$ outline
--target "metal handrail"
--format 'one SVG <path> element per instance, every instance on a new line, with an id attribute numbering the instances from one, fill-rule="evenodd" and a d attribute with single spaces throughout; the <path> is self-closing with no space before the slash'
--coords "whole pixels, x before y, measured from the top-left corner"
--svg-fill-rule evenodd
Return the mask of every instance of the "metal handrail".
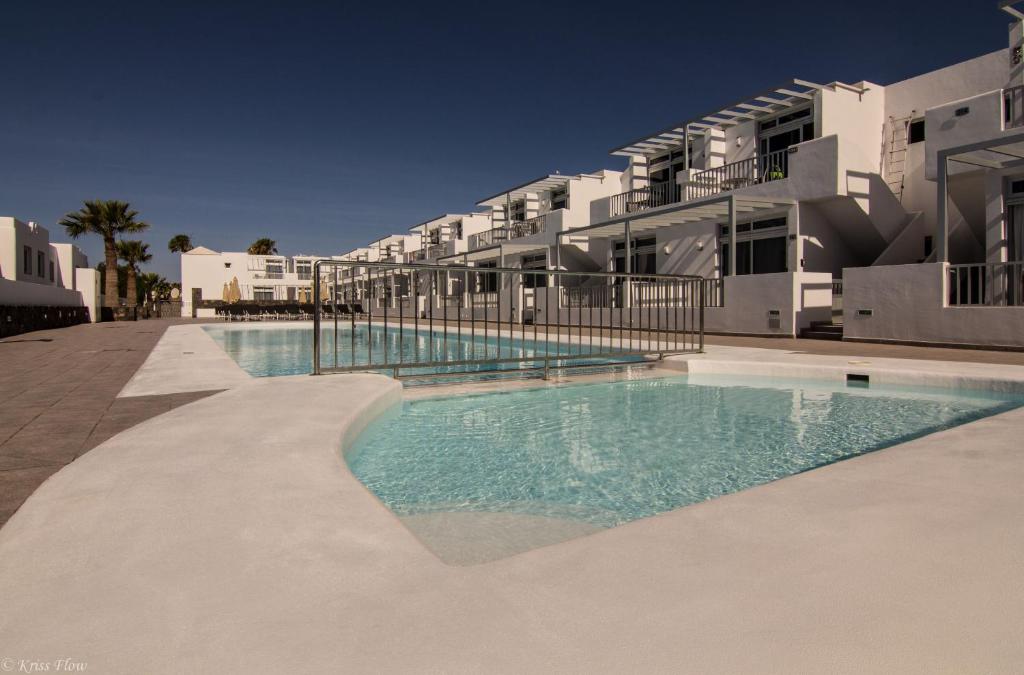
<path id="1" fill-rule="evenodd" d="M 485 247 L 494 244 L 495 242 L 508 240 L 508 228 L 504 226 L 500 226 L 482 232 L 470 235 L 468 239 L 468 245 L 471 250 Z"/>
<path id="2" fill-rule="evenodd" d="M 544 370 L 585 365 L 620 365 L 635 362 L 636 357 L 704 351 L 703 319 L 708 280 L 692 275 L 657 275 L 392 263 L 362 263 L 366 284 L 342 287 L 339 272 L 358 264 L 350 261 L 318 260 L 314 265 L 314 297 L 313 374 L 375 370 L 391 371 L 396 377 L 406 371 L 440 367 L 452 372 L 471 372 L 512 364 L 523 370 Z M 588 284 L 619 287 L 623 301 L 613 308 L 572 308 L 561 301 L 563 286 L 584 287 Z M 323 347 L 322 318 L 323 313 L 333 320 L 333 359 L 324 360 Z M 395 352 L 381 345 L 400 346 Z M 322 297 L 322 287 L 327 286 L 328 297 Z"/>
<path id="3" fill-rule="evenodd" d="M 948 265 L 949 274 L 948 305 L 955 306 L 1024 307 L 1024 261 Z"/>
<path id="4" fill-rule="evenodd" d="M 615 217 L 627 214 L 646 210 L 679 202 L 681 198 L 681 190 L 679 185 L 675 183 L 656 183 L 648 186 L 613 195 L 610 199 L 610 217 Z"/>
<path id="5" fill-rule="evenodd" d="M 748 158 L 695 173 L 687 187 L 687 199 L 703 198 L 744 187 L 788 178 L 788 148 Z"/>
<path id="6" fill-rule="evenodd" d="M 546 223 L 546 214 L 525 220 L 513 222 L 509 229 L 509 239 L 515 239 L 538 234 L 545 231 Z"/>

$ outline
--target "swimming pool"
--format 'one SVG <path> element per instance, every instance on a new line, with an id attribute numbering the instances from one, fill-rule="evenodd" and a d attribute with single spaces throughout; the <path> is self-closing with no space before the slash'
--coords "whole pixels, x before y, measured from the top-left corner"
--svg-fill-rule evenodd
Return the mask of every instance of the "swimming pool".
<path id="1" fill-rule="evenodd" d="M 498 339 L 491 330 L 491 336 L 434 332 L 433 337 L 428 329 L 414 330 L 408 327 L 399 332 L 393 325 L 386 333 L 381 325 L 357 325 L 354 331 L 348 326 L 339 326 L 337 365 L 366 365 L 371 356 L 377 364 L 385 352 L 389 363 L 434 361 L 441 362 L 475 359 L 543 357 L 547 354 L 568 357 L 579 363 L 602 363 L 601 359 L 585 359 L 591 345 L 577 342 L 561 342 L 517 338 L 511 339 L 507 333 Z M 313 347 L 313 330 L 308 327 L 287 327 L 246 328 L 219 326 L 202 327 L 242 369 L 256 377 L 308 374 L 312 371 Z M 335 350 L 333 326 L 321 329 L 322 363 L 326 366 L 334 365 Z M 516 363 L 462 365 L 458 370 L 513 370 L 521 367 Z M 419 374 L 453 371 L 452 367 L 441 365 L 430 368 L 406 369 L 405 374 Z"/>
<path id="2" fill-rule="evenodd" d="M 503 513 L 583 523 L 594 528 L 606 528 L 748 488 L 1018 407 L 1024 400 L 1014 395 L 972 391 L 876 386 L 856 388 L 828 380 L 791 380 L 730 376 L 691 375 L 621 382 L 548 387 L 502 393 L 409 401 L 370 425 L 345 456 L 353 473 L 391 510 L 401 517 L 454 512 Z"/>

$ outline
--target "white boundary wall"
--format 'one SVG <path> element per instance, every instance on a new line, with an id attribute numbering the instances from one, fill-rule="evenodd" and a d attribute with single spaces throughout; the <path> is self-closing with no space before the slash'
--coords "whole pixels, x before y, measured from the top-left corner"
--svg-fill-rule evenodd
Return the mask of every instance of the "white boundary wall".
<path id="1" fill-rule="evenodd" d="M 844 270 L 844 338 L 854 340 L 905 342 L 1024 348 L 1024 307 L 947 307 L 947 266 L 944 262 L 862 268 L 848 268 Z M 865 310 L 870 310 L 870 315 L 860 314 Z"/>
<path id="2" fill-rule="evenodd" d="M 830 321 L 832 308 L 832 275 L 828 273 L 782 273 L 732 276 L 724 278 L 724 308 L 705 308 L 705 332 L 733 333 L 793 337 L 813 321 Z M 778 311 L 778 326 L 772 322 L 771 311 Z"/>

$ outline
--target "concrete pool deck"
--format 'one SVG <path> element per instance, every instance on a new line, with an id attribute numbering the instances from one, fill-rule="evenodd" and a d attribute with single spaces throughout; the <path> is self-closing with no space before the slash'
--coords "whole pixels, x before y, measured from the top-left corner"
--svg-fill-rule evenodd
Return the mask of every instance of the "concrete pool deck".
<path id="1" fill-rule="evenodd" d="M 372 417 L 404 396 L 397 382 L 379 375 L 250 378 L 223 352 L 196 350 L 173 333 L 211 340 L 198 326 L 173 327 L 152 371 L 140 373 L 120 391 L 124 398 L 166 380 L 180 391 L 208 382 L 212 369 L 238 376 L 232 388 L 154 417 L 115 436 L 53 475 L 0 531 L 0 658 L 86 661 L 92 673 L 345 671 L 546 672 L 1018 672 L 1024 656 L 1024 587 L 1019 578 L 1024 565 L 1024 408 L 669 513 L 478 565 L 450 566 L 438 559 L 350 473 L 338 449 Z M 919 361 L 874 357 L 868 344 L 862 356 L 723 346 L 661 365 L 724 372 L 762 370 L 798 375 L 809 367 L 830 378 L 870 369 L 873 379 L 918 377 L 922 383 L 1018 386 L 1024 378 L 1021 366 Z M 478 392 L 507 385 L 489 383 L 410 389 L 406 397 Z M 532 380 L 516 386 L 555 386 Z"/>
<path id="2" fill-rule="evenodd" d="M 168 412 L 121 433 L 51 477 L 0 532 L 1 657 L 51 660 L 72 655 L 97 672 L 501 671 L 620 672 L 1017 672 L 1024 655 L 1020 634 L 1024 621 L 1024 496 L 1023 409 L 1013 411 L 721 498 L 474 567 L 448 566 L 433 555 L 347 470 L 338 447 L 378 411 L 400 399 L 399 383 L 376 374 L 327 377 L 259 378 Z M 1024 370 L 1004 365 L 998 374 L 1016 380 Z M 748 351 L 743 360 L 764 363 L 764 350 Z M 727 350 L 724 364 L 740 359 L 739 351 Z"/>

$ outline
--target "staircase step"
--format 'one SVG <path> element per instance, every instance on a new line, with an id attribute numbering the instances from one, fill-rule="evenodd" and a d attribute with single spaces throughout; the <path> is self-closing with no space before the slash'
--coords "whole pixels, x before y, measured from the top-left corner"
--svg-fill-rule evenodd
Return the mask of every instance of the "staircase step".
<path id="1" fill-rule="evenodd" d="M 841 341 L 843 338 L 843 334 L 841 330 L 839 332 L 829 331 L 821 331 L 805 329 L 800 332 L 800 337 L 804 339 L 813 339 L 824 340 Z"/>

